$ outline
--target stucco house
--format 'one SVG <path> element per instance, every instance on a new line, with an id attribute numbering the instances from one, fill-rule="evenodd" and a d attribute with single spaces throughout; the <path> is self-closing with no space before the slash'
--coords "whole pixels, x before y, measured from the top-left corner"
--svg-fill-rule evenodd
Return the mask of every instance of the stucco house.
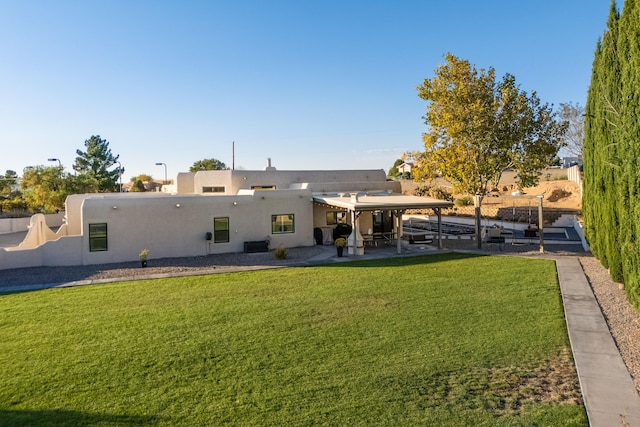
<path id="1" fill-rule="evenodd" d="M 0 269 L 40 266 L 81 265 L 134 261 L 142 249 L 149 249 L 149 259 L 171 257 L 202 256 L 219 253 L 241 252 L 259 248 L 296 247 L 332 243 L 332 230 L 340 223 L 350 224 L 353 230 L 349 238 L 349 253 L 356 255 L 364 253 L 363 241 L 370 234 L 384 235 L 398 243 L 402 233 L 402 213 L 408 208 L 432 208 L 439 217 L 441 208 L 451 207 L 451 202 L 400 194 L 400 183 L 387 180 L 383 170 L 280 171 L 270 165 L 264 170 L 232 170 L 179 173 L 170 185 L 164 186 L 162 192 L 81 194 L 69 196 L 66 201 L 63 225 L 54 233 L 47 225 L 42 214 L 32 217 L 26 238 L 18 247 L 0 248 Z M 322 232 L 322 241 L 316 239 Z"/>
<path id="2" fill-rule="evenodd" d="M 405 173 L 411 173 L 413 168 L 414 168 L 414 162 L 408 161 L 410 162 L 405 162 L 401 164 L 397 167 L 398 172 L 402 174 Z"/>

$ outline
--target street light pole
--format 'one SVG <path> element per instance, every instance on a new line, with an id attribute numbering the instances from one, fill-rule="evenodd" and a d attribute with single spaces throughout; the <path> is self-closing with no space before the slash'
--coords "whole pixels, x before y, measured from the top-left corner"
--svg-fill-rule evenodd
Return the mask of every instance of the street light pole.
<path id="1" fill-rule="evenodd" d="M 48 161 L 52 162 L 57 161 L 59 164 L 59 166 L 62 170 L 62 167 L 61 160 L 57 158 L 48 158 Z"/>
<path id="2" fill-rule="evenodd" d="M 117 163 L 119 167 L 118 172 L 119 170 L 119 191 L 121 194 L 122 190 L 122 176 L 123 170 L 120 162 L 118 160 Z"/>
<path id="3" fill-rule="evenodd" d="M 167 167 L 166 163 L 158 162 L 156 162 L 155 165 L 164 165 L 164 169 L 165 173 L 164 178 L 163 185 L 166 184 L 167 180 Z"/>

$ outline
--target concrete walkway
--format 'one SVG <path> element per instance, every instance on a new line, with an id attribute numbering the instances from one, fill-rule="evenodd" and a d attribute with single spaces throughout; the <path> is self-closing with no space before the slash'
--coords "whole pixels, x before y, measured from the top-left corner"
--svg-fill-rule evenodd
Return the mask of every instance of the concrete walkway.
<path id="1" fill-rule="evenodd" d="M 556 259 L 557 269 L 564 307 L 569 336 L 590 426 L 595 427 L 627 426 L 640 427 L 640 398 L 635 388 L 630 375 L 624 363 L 577 258 L 563 257 Z"/>

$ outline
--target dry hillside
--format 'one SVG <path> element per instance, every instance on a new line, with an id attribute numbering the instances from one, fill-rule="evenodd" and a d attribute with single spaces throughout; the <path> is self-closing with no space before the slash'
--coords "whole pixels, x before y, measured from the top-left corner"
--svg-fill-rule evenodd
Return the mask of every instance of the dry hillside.
<path id="1" fill-rule="evenodd" d="M 545 207 L 560 209 L 569 209 L 579 211 L 582 209 L 580 190 L 578 184 L 572 181 L 567 180 L 561 169 L 560 168 L 548 176 L 544 174 L 537 187 L 525 188 L 521 190 L 521 194 L 525 196 L 543 196 L 543 202 Z M 527 197 L 517 198 L 511 197 L 513 192 L 518 190 L 512 173 L 505 173 L 497 189 L 490 194 L 497 197 L 488 197 L 484 199 L 483 204 L 487 204 L 526 205 L 531 204 L 537 206 L 537 201 Z M 409 180 L 404 180 L 402 183 L 402 191 L 406 194 L 413 194 L 415 188 L 425 184 L 416 182 Z M 436 180 L 432 185 L 445 187 L 451 190 L 451 184 L 443 180 Z M 464 194 L 455 194 L 454 197 L 458 198 L 468 196 Z"/>

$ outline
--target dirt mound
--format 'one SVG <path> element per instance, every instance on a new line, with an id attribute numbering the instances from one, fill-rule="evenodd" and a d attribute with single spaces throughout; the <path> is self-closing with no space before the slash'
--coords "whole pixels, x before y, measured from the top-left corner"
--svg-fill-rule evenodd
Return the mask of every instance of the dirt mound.
<path id="1" fill-rule="evenodd" d="M 568 192 L 563 189 L 562 189 L 557 188 L 552 190 L 550 195 L 545 195 L 545 199 L 550 202 L 556 202 L 562 199 L 569 197 L 573 193 L 569 192 Z"/>
<path id="2" fill-rule="evenodd" d="M 580 189 L 578 184 L 574 182 L 566 180 L 560 180 L 558 181 L 541 181 L 538 186 L 525 189 L 524 193 L 528 195 L 543 196 L 544 204 L 550 207 L 581 210 L 581 202 Z"/>

